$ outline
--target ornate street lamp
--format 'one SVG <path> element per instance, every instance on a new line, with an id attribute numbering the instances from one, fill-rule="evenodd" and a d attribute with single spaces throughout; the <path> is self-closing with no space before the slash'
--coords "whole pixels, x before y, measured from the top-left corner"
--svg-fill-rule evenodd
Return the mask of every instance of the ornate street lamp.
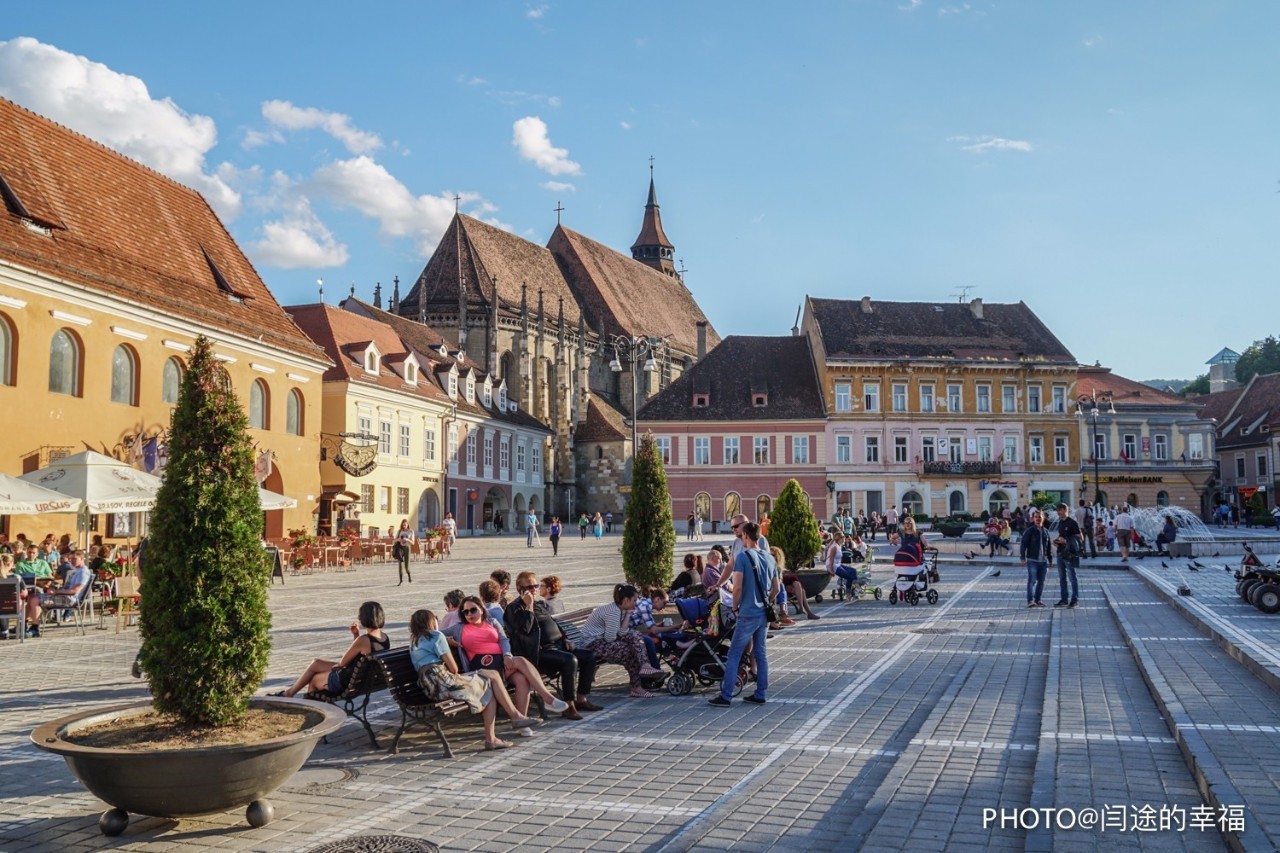
<path id="1" fill-rule="evenodd" d="M 631 395 L 632 466 L 638 447 L 638 389 L 640 366 L 643 358 L 643 372 L 652 373 L 657 370 L 656 356 L 660 355 L 668 345 L 667 339 L 638 336 L 610 335 L 609 344 L 613 349 L 615 355 L 609 363 L 610 370 L 616 374 L 622 373 L 624 368 L 621 356 L 626 354 L 632 376 Z"/>
<path id="2" fill-rule="evenodd" d="M 1077 416 L 1082 418 L 1089 417 L 1091 424 L 1090 442 L 1092 448 L 1091 453 L 1094 465 L 1094 505 L 1099 506 L 1102 502 L 1102 492 L 1100 488 L 1099 467 L 1099 450 L 1097 438 L 1097 419 L 1100 414 L 1116 415 L 1116 411 L 1113 404 L 1112 392 L 1108 390 L 1099 391 L 1094 390 L 1088 394 L 1081 394 L 1077 396 Z M 1102 407 L 1106 407 L 1106 411 L 1102 411 Z"/>

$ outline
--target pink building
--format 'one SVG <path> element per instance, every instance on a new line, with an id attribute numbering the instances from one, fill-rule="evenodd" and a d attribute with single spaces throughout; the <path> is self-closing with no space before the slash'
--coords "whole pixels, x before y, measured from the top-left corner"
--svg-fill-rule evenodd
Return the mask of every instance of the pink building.
<path id="1" fill-rule="evenodd" d="M 691 512 L 697 511 L 705 521 L 723 521 L 740 511 L 756 518 L 768 511 L 788 479 L 795 478 L 816 503 L 815 511 L 826 515 L 825 410 L 808 341 L 805 337 L 762 337 L 730 336 L 640 410 L 639 430 L 653 434 L 663 457 L 678 530 Z"/>

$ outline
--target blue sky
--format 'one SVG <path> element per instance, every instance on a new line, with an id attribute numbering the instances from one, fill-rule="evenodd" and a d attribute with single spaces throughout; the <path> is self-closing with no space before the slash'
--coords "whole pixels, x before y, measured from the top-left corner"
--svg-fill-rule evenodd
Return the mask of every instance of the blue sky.
<path id="1" fill-rule="evenodd" d="M 282 303 L 315 301 L 320 277 L 329 300 L 416 278 L 455 207 L 544 244 L 561 201 L 566 225 L 626 252 L 639 229 L 652 154 L 665 227 L 687 269 L 686 281 L 720 334 L 787 334 L 803 295 L 945 302 L 965 287 L 988 302 L 1026 301 L 1082 362 L 1099 361 L 1134 379 L 1192 377 L 1222 345 L 1238 349 L 1275 332 L 1280 244 L 1280 112 L 1277 108 L 1279 5 L 1269 2 L 867 2 L 432 3 L 7 4 L 0 26 L 0 93 L 129 154 L 205 193 Z"/>

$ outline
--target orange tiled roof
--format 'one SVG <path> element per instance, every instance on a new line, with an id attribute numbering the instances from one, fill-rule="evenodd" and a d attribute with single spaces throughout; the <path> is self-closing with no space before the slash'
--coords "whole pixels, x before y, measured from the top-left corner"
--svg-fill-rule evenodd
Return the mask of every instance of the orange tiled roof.
<path id="1" fill-rule="evenodd" d="M 0 210 L 0 260 L 68 281 L 91 292 L 103 293 L 235 334 L 254 338 L 307 357 L 324 360 L 323 352 L 294 325 L 203 197 L 197 193 L 83 136 L 0 97 L 0 175 L 11 192 Z M 31 227 L 15 209 L 18 204 L 26 211 Z"/>

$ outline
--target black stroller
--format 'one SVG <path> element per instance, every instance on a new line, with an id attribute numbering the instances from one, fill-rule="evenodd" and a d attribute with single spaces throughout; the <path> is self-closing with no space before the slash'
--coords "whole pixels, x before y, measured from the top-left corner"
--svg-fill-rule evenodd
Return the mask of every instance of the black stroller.
<path id="1" fill-rule="evenodd" d="M 673 696 L 689 694 L 696 683 L 704 687 L 721 684 L 725 670 L 725 663 L 733 633 L 732 624 L 723 627 L 715 634 L 707 634 L 711 612 L 711 603 L 702 598 L 681 598 L 674 601 L 682 618 L 689 627 L 661 635 L 660 656 L 673 672 L 666 682 L 666 690 Z M 749 674 L 749 667 L 744 660 L 740 665 L 734 691 L 735 696 L 740 694 Z"/>

